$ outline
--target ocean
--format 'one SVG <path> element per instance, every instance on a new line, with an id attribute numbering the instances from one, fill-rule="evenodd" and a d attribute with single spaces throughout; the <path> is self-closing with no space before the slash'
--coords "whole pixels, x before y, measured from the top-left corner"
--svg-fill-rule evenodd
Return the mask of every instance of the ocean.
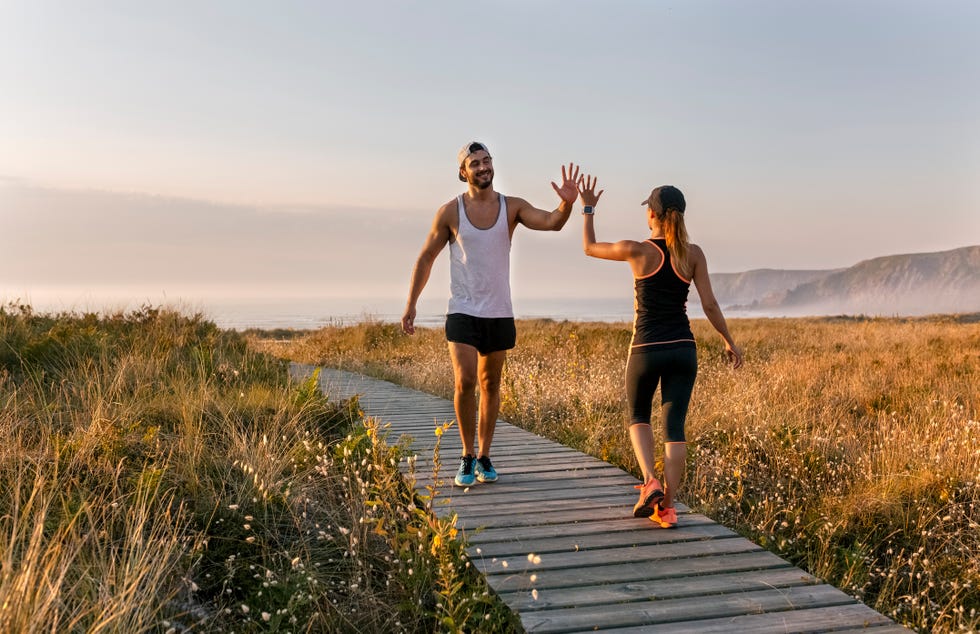
<path id="1" fill-rule="evenodd" d="M 305 299 L 247 300 L 219 300 L 188 304 L 188 308 L 204 313 L 222 328 L 242 330 L 250 328 L 271 329 L 279 328 L 300 329 L 314 329 L 330 325 L 348 325 L 370 321 L 399 323 L 404 309 L 404 299 L 303 298 Z M 632 298 L 571 299 L 514 299 L 513 304 L 517 319 L 532 319 L 541 318 L 558 320 L 612 322 L 630 322 L 633 316 Z M 415 325 L 423 327 L 441 327 L 445 324 L 446 302 L 427 301 L 423 299 L 419 303 Z"/>
<path id="2" fill-rule="evenodd" d="M 189 298 L 121 296 L 100 296 L 96 294 L 66 295 L 61 298 L 35 297 L 24 301 L 15 297 L 0 298 L 0 303 L 29 303 L 35 311 L 44 313 L 81 312 L 113 313 L 134 311 L 146 305 L 171 308 L 186 314 L 202 314 L 222 328 L 235 330 L 258 329 L 285 329 L 310 330 L 332 325 L 350 325 L 369 321 L 399 323 L 404 307 L 405 298 L 358 298 L 304 297 L 300 298 L 254 297 L 245 298 L 223 297 L 195 297 Z M 631 322 L 633 317 L 633 301 L 631 296 L 611 298 L 514 298 L 513 305 L 517 319 L 546 319 L 588 322 Z M 447 299 L 428 299 L 424 297 L 419 301 L 416 325 L 424 327 L 440 327 L 444 325 L 447 305 Z M 688 306 L 691 318 L 703 318 L 699 303 L 693 303 Z"/>

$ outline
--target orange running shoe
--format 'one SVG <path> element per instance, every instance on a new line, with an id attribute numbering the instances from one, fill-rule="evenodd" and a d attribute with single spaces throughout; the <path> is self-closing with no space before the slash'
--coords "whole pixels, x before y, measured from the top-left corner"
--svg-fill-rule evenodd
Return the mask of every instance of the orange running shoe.
<path id="1" fill-rule="evenodd" d="M 669 507 L 661 507 L 658 503 L 649 519 L 658 524 L 663 528 L 675 528 L 677 524 L 677 517 L 675 508 L 673 506 Z"/>
<path id="2" fill-rule="evenodd" d="M 634 507 L 633 513 L 634 517 L 641 518 L 650 517 L 654 512 L 655 508 L 664 497 L 664 493 L 660 483 L 655 477 L 645 484 L 635 486 L 636 489 L 640 489 L 640 493 L 639 500 Z"/>

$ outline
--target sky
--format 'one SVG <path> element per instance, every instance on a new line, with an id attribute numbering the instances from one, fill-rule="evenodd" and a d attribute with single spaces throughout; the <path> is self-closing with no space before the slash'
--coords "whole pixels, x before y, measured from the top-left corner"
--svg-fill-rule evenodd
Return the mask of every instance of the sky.
<path id="1" fill-rule="evenodd" d="M 102 301 L 184 300 L 203 303 L 249 297 L 405 301 L 412 267 L 437 208 L 462 191 L 454 163 L 458 147 L 473 139 L 486 143 L 495 159 L 495 189 L 550 211 L 559 201 L 550 185 L 569 161 L 579 164 L 605 188 L 595 221 L 599 240 L 644 239 L 647 233 L 641 202 L 655 185 L 674 184 L 688 197 L 688 232 L 707 254 L 710 272 L 839 268 L 876 256 L 946 250 L 980 243 L 980 5 L 972 1 L 633 1 L 535 0 L 488 2 L 249 2 L 0 0 L 0 299 L 90 308 Z M 513 242 L 512 285 L 517 306 L 523 298 L 601 298 L 631 293 L 627 266 L 584 257 L 577 212 L 559 234 L 518 229 Z M 422 301 L 443 307 L 448 293 L 448 249 L 436 264 Z"/>

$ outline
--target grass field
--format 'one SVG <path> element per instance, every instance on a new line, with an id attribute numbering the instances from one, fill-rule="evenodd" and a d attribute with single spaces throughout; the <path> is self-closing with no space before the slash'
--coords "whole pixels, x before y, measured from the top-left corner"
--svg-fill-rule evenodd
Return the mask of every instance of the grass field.
<path id="1" fill-rule="evenodd" d="M 451 521 L 437 520 L 404 483 L 397 467 L 403 448 L 386 445 L 372 420 L 363 420 L 356 401 L 336 402 L 318 391 L 315 380 L 290 386 L 283 361 L 249 349 L 242 335 L 221 331 L 204 319 L 151 308 L 118 315 L 38 315 L 27 306 L 0 306 L 0 591 L 0 632 L 113 632 L 353 632 L 514 631 L 515 617 L 491 595 L 482 579 L 465 561 Z"/>
<path id="2" fill-rule="evenodd" d="M 976 631 L 980 626 L 980 325 L 974 317 L 912 319 L 775 319 L 731 320 L 731 330 L 746 354 L 746 367 L 736 372 L 723 364 L 721 343 L 705 321 L 694 321 L 701 365 L 688 422 L 689 468 L 680 500 L 832 583 L 903 624 L 923 632 Z M 505 368 L 501 416 L 515 424 L 638 473 L 626 433 L 623 377 L 630 325 L 541 321 L 519 322 L 519 341 Z M 452 373 L 441 329 L 423 329 L 410 339 L 393 324 L 369 323 L 356 326 L 328 328 L 278 339 L 252 335 L 253 346 L 289 359 L 359 371 L 448 397 L 452 394 Z"/>

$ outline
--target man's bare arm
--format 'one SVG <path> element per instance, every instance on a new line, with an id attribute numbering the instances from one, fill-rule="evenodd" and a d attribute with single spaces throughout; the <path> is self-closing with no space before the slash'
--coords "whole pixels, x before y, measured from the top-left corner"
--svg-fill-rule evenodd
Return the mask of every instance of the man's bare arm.
<path id="1" fill-rule="evenodd" d="M 562 183 L 560 187 L 554 182 L 550 183 L 561 200 L 559 206 L 551 212 L 535 208 L 523 199 L 517 199 L 517 212 L 516 221 L 533 230 L 558 231 L 567 223 L 578 195 L 579 167 L 571 163 L 566 167 L 562 165 Z"/>
<path id="2" fill-rule="evenodd" d="M 421 252 L 415 264 L 412 274 L 408 300 L 405 311 L 402 317 L 402 328 L 404 332 L 411 335 L 415 333 L 414 322 L 417 311 L 416 304 L 429 278 L 434 260 L 449 241 L 451 233 L 451 229 L 448 221 L 449 205 L 441 207 L 437 213 L 430 231 L 427 236 Z"/>

